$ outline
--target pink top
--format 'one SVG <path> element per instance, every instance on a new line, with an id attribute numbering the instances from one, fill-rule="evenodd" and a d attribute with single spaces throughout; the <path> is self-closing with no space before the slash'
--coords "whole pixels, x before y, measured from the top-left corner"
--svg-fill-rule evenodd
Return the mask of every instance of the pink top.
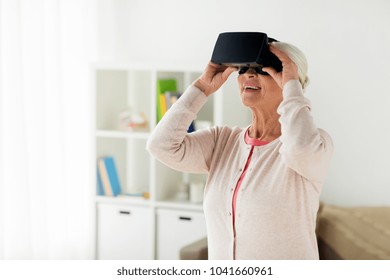
<path id="1" fill-rule="evenodd" d="M 235 221 L 236 205 L 237 195 L 240 188 L 242 182 L 245 176 L 252 157 L 254 147 L 257 146 L 262 146 L 267 144 L 270 142 L 260 140 L 255 138 L 251 138 L 249 135 L 249 129 L 248 129 L 245 134 L 245 143 L 252 146 L 246 162 L 245 166 L 241 175 L 238 181 L 234 191 L 232 205 L 232 214 L 233 226 L 234 228 Z"/>

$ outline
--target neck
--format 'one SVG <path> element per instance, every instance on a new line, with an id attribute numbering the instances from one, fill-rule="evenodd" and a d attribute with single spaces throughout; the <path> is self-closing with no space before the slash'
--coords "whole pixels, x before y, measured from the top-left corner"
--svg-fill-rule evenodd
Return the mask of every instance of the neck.
<path id="1" fill-rule="evenodd" d="M 254 138 L 264 141 L 270 142 L 274 140 L 279 137 L 280 137 L 281 133 L 281 126 L 279 120 L 279 114 L 277 114 L 276 110 L 272 110 L 268 111 L 264 110 L 252 110 L 252 124 L 249 129 L 249 137 Z"/>

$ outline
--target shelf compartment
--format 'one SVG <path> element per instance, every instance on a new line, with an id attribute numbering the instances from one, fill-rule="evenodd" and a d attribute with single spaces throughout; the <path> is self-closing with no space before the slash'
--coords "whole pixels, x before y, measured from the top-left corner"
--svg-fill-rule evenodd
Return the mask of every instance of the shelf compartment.
<path id="1" fill-rule="evenodd" d="M 123 193 L 150 192 L 149 188 L 150 168 L 150 159 L 149 155 L 145 149 L 146 139 L 109 138 L 102 138 L 98 137 L 96 141 L 97 151 L 97 157 L 107 156 L 111 156 L 114 158 Z M 128 172 L 130 170 L 133 172 Z"/>
<path id="2" fill-rule="evenodd" d="M 150 130 L 151 123 L 150 122 L 151 110 L 152 106 L 150 106 L 152 98 L 152 75 L 150 71 L 142 70 L 97 70 L 96 73 L 96 128 L 99 130 L 119 130 L 119 117 L 122 112 L 126 111 L 130 111 L 134 113 L 143 113 L 147 118 L 149 124 L 147 130 Z"/>

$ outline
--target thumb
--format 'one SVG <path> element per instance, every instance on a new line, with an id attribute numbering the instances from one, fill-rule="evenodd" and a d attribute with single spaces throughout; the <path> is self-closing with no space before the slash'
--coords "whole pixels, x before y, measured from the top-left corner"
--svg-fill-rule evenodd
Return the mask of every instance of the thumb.
<path id="1" fill-rule="evenodd" d="M 276 78 L 276 74 L 279 73 L 272 67 L 263 67 L 262 70 L 263 71 L 267 73 L 272 77 L 275 79 Z"/>
<path id="2" fill-rule="evenodd" d="M 263 67 L 262 70 L 270 75 L 276 82 L 281 88 L 283 88 L 282 83 L 282 72 L 278 72 L 272 67 Z"/>

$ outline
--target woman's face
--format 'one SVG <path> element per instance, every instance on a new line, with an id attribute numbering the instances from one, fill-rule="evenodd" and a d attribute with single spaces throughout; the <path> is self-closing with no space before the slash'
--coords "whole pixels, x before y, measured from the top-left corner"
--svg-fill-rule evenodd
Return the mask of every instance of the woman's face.
<path id="1" fill-rule="evenodd" d="M 248 107 L 256 109 L 269 108 L 277 108 L 282 100 L 282 90 L 271 76 L 258 74 L 253 68 L 249 68 L 245 73 L 238 75 L 238 81 L 240 92 L 241 99 L 244 105 Z"/>

